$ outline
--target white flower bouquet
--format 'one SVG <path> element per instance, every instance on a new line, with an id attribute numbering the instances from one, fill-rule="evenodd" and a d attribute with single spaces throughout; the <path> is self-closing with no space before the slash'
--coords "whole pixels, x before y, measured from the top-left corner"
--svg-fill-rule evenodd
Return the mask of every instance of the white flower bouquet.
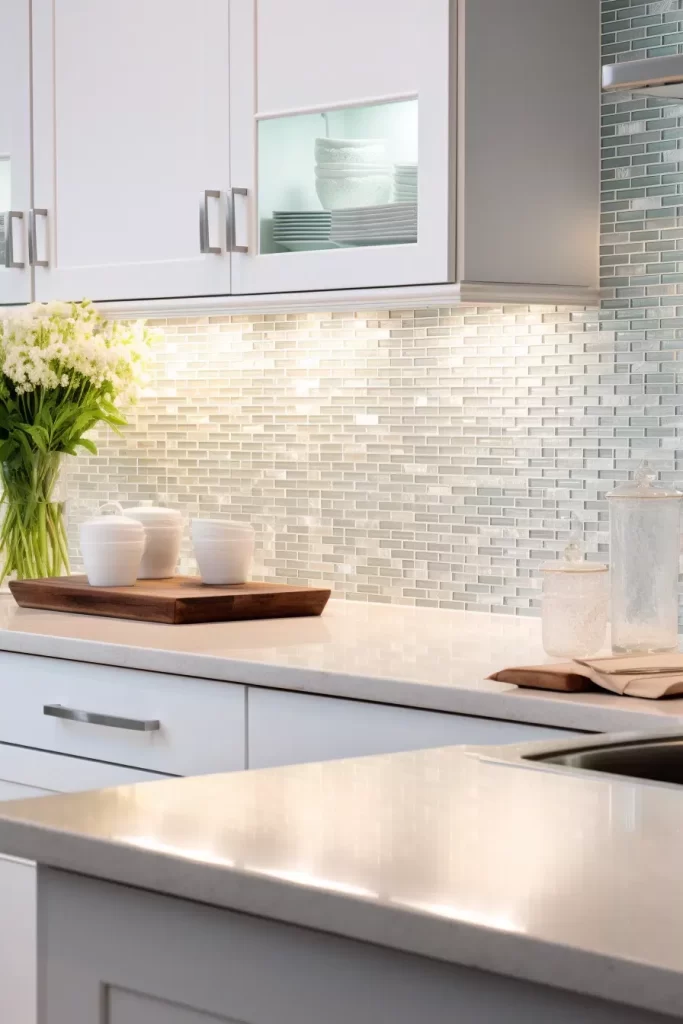
<path id="1" fill-rule="evenodd" d="M 127 423 L 120 409 L 134 399 L 144 379 L 151 335 L 142 323 L 109 322 L 98 315 L 89 301 L 77 303 L 54 302 L 29 305 L 0 319 L 0 475 L 5 515 L 0 529 L 1 583 L 10 573 L 22 578 L 57 576 L 69 571 L 69 565 L 62 503 L 54 496 L 62 455 L 75 455 L 80 447 L 96 455 L 96 444 L 85 435 L 100 422 L 117 430 Z"/>

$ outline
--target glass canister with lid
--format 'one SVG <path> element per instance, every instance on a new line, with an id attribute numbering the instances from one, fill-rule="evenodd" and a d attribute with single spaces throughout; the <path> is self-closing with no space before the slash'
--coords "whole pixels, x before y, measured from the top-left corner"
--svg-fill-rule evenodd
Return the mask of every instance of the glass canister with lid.
<path id="1" fill-rule="evenodd" d="M 606 565 L 585 560 L 579 536 L 580 526 L 578 520 L 572 515 L 572 531 L 562 558 L 545 564 L 541 568 L 543 577 L 542 618 L 542 638 L 544 650 L 550 655 L 557 657 L 586 657 L 599 651 L 604 646 L 608 613 L 608 569 Z"/>
<path id="2" fill-rule="evenodd" d="M 669 651 L 678 648 L 680 526 L 681 492 L 657 481 L 657 473 L 644 461 L 631 480 L 608 494 L 610 513 L 610 549 L 612 648 L 616 653 L 649 653 Z"/>

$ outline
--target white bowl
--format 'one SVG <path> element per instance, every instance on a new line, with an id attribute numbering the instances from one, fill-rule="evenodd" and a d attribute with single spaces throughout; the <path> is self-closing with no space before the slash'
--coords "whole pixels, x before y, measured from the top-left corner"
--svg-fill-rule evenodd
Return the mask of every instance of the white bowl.
<path id="1" fill-rule="evenodd" d="M 247 582 L 251 574 L 255 544 L 255 534 L 245 534 L 226 539 L 206 538 L 193 538 L 193 546 L 202 582 L 208 585 L 235 585 Z"/>
<path id="2" fill-rule="evenodd" d="M 334 139 L 318 138 L 315 142 L 315 155 L 317 160 L 332 160 L 336 162 L 363 163 L 383 161 L 386 157 L 386 151 L 387 147 L 386 140 Z"/>
<path id="3" fill-rule="evenodd" d="M 204 519 L 192 519 L 191 524 L 191 534 L 193 539 L 231 539 L 246 536 L 254 536 L 255 532 L 251 524 L 237 521 Z"/>
<path id="4" fill-rule="evenodd" d="M 142 533 L 139 537 L 127 540 L 109 541 L 81 541 L 81 552 L 88 581 L 91 586 L 104 587 L 132 586 L 138 577 L 138 573 L 145 546 L 145 537 Z"/>
<path id="5" fill-rule="evenodd" d="M 317 165 L 315 169 L 315 177 L 364 177 L 380 175 L 384 177 L 391 177 L 390 172 L 386 167 L 381 165 L 364 167 L 356 165 L 347 167 L 323 166 Z"/>
<path id="6" fill-rule="evenodd" d="M 392 182 L 390 177 L 378 175 L 361 177 L 343 178 L 317 178 L 316 183 L 316 192 L 324 208 L 332 210 L 337 209 L 382 205 L 390 202 L 392 191 Z"/>

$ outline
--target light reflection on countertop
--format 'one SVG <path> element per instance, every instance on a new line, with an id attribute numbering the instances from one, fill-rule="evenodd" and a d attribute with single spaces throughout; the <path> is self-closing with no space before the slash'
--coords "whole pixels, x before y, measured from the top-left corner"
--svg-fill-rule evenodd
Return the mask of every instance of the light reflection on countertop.
<path id="1" fill-rule="evenodd" d="M 553 694 L 546 691 L 521 690 L 486 678 L 490 673 L 507 666 L 551 661 L 542 651 L 539 620 L 533 618 L 332 600 L 321 617 L 175 626 L 91 616 L 20 609 L 9 595 L 0 597 L 0 651 L 31 654 L 222 681 L 378 702 L 590 731 L 615 731 L 683 724 L 683 699 L 651 701 L 600 693 Z"/>
<path id="2" fill-rule="evenodd" d="M 465 747 L 444 749 L 141 784 L 94 792 L 18 801 L 0 805 L 0 851 L 68 870 L 327 931 L 663 1011 L 683 1013 L 683 828 L 683 790 L 603 776 L 500 763 Z"/>

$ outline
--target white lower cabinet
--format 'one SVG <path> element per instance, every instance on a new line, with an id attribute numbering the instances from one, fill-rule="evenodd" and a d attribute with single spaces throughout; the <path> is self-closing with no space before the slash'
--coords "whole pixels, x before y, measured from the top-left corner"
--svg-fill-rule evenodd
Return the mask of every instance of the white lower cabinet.
<path id="1" fill-rule="evenodd" d="M 20 799 L 53 793 L 93 789 L 166 777 L 255 768 L 457 744 L 496 744 L 577 735 L 563 730 L 351 700 L 302 694 L 144 671 L 4 652 L 0 652 L 0 701 L 4 708 L 0 723 L 0 800 Z M 35 1024 L 36 958 L 35 865 L 0 856 L 0 1024 Z M 154 1003 L 126 992 L 111 993 L 109 1024 L 192 1024 L 211 1020 L 186 1007 Z M 95 1017 L 70 1019 L 69 1024 L 94 1024 Z"/>
<path id="2" fill-rule="evenodd" d="M 531 1021 L 573 1024 L 662 1024 L 663 1016 L 550 987 L 269 920 L 65 873 L 40 869 L 38 891 L 41 1024 L 418 1024 L 527 1024 Z"/>
<path id="3" fill-rule="evenodd" d="M 0 1021 L 7 1024 L 32 1024 L 36 1018 L 36 869 L 33 863 L 0 856 Z M 104 787 L 164 778 L 164 775 L 4 744 L 0 742 L 0 801 Z"/>
<path id="4" fill-rule="evenodd" d="M 574 737 L 583 733 L 515 722 L 435 712 L 389 705 L 264 689 L 250 688 L 248 692 L 248 768 L 258 768 L 460 744 L 492 745 Z"/>
<path id="5" fill-rule="evenodd" d="M 173 776 L 243 769 L 245 765 L 245 687 L 157 673 L 0 651 L 0 700 L 4 708 L 0 721 L 0 801 L 135 783 Z M 36 1024 L 35 864 L 0 857 L 0 1024 Z"/>

